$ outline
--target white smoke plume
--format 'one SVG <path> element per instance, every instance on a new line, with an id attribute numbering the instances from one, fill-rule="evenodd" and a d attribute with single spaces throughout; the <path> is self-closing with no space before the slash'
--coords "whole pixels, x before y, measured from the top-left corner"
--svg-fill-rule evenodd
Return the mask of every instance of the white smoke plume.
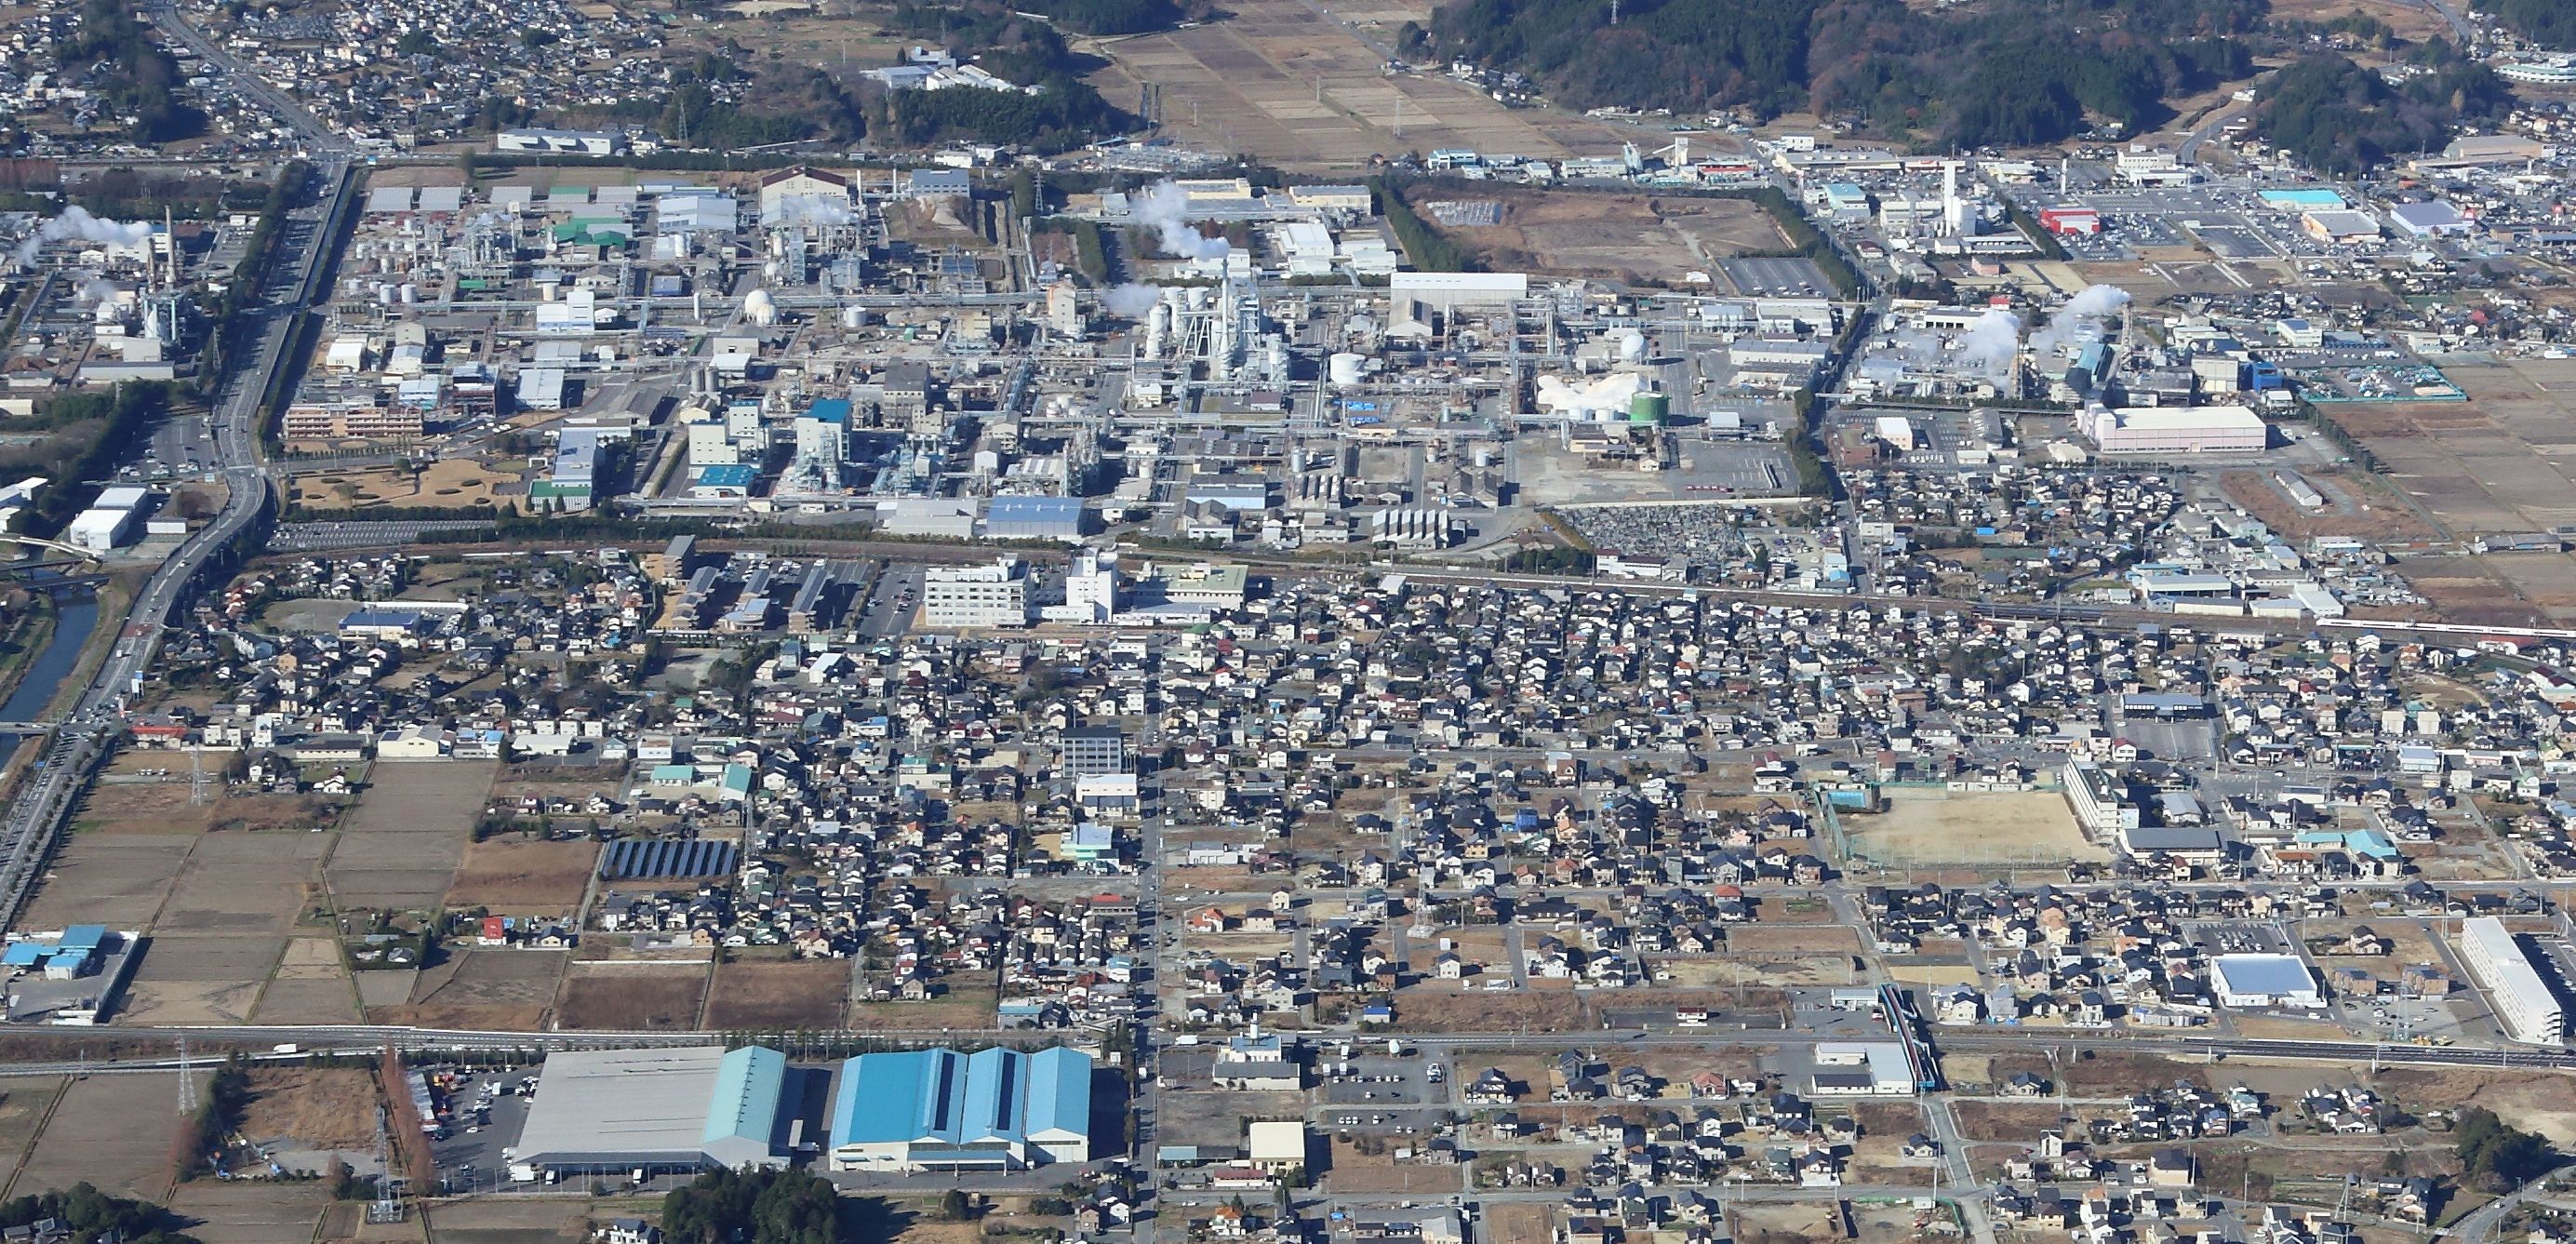
<path id="1" fill-rule="evenodd" d="M 857 218 L 848 202 L 834 197 L 821 195 L 799 195 L 788 198 L 782 205 L 781 223 L 790 226 L 830 227 L 854 223 Z"/>
<path id="2" fill-rule="evenodd" d="M 75 301 L 83 306 L 109 301 L 117 297 L 119 291 L 117 286 L 105 279 L 93 279 L 83 284 L 76 292 Z"/>
<path id="3" fill-rule="evenodd" d="M 1110 314 L 1129 319 L 1139 319 L 1148 314 L 1161 297 L 1162 292 L 1158 287 L 1130 282 L 1103 291 L 1100 296 L 1101 306 Z"/>
<path id="4" fill-rule="evenodd" d="M 1186 219 L 1188 192 L 1167 179 L 1131 199 L 1131 212 L 1137 221 L 1155 230 L 1160 249 L 1167 254 L 1186 259 L 1222 258 L 1230 252 L 1230 244 L 1222 238 L 1205 238 Z"/>
<path id="5" fill-rule="evenodd" d="M 1970 361 L 1992 364 L 2010 364 L 2018 354 L 2021 325 L 2017 317 L 2003 308 L 1990 308 L 1974 322 L 1961 339 L 1961 351 L 1964 358 Z"/>
<path id="6" fill-rule="evenodd" d="M 152 225 L 140 222 L 121 222 L 97 216 L 74 204 L 59 216 L 44 222 L 37 231 L 22 241 L 16 256 L 21 266 L 32 266 L 41 245 L 46 242 L 76 239 L 107 245 L 140 245 L 152 236 Z"/>
<path id="7" fill-rule="evenodd" d="M 2044 326 L 2032 334 L 2031 342 L 2035 353 L 2047 357 L 2072 353 L 2079 344 L 2099 335 L 2099 325 L 2092 323 L 2117 314 L 2132 300 L 2128 293 L 2116 287 L 2105 285 L 2093 285 L 2085 288 L 2055 311 Z"/>

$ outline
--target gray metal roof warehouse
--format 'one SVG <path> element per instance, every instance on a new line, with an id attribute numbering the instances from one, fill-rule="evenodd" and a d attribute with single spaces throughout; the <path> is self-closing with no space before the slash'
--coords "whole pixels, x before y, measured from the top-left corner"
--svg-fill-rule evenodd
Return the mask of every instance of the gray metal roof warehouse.
<path id="1" fill-rule="evenodd" d="M 545 1060 L 534 1101 L 511 1159 L 515 1174 L 530 1179 L 535 1171 L 672 1170 L 784 1166 L 790 1155 L 787 1083 L 791 1074 L 783 1053 L 755 1046 L 734 1050 L 706 1047 L 555 1052 Z"/>

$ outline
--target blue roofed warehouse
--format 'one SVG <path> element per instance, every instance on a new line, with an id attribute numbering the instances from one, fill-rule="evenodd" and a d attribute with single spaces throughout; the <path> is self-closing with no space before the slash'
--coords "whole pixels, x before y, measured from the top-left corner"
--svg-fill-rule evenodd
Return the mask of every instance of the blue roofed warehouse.
<path id="1" fill-rule="evenodd" d="M 997 1048 L 967 1054 L 945 1048 L 858 1056 L 843 1064 L 831 1114 L 831 1167 L 836 1170 L 912 1171 L 961 1168 L 1011 1170 L 1052 1163 L 1079 1163 L 1089 1161 L 1092 1059 L 1079 1051 L 1057 1047 L 1033 1053 Z"/>

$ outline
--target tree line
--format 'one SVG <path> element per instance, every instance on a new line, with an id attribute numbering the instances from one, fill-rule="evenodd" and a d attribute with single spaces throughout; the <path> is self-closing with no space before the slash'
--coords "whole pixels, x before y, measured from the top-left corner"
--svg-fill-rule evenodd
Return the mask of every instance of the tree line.
<path id="1" fill-rule="evenodd" d="M 2050 142 L 2082 132 L 2097 117 L 2137 131 L 2169 117 L 2161 101 L 2175 93 L 2246 77 L 2254 66 L 2244 37 L 2261 28 L 2265 0 L 2100 0 L 2076 6 L 2044 0 L 2000 0 L 1961 14 L 1918 11 L 1896 0 L 1620 0 L 1616 24 L 1600 0 L 1452 0 L 1436 9 L 1428 26 L 1408 25 L 1403 34 L 1413 50 L 1522 70 L 1540 82 L 1558 102 L 1580 107 L 1742 108 L 1764 117 L 1797 110 L 1861 121 L 1880 133 L 1944 147 Z"/>

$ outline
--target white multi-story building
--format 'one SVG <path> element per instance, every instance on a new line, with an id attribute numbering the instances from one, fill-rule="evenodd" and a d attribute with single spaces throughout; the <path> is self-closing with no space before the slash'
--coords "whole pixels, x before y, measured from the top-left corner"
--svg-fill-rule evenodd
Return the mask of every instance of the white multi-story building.
<path id="1" fill-rule="evenodd" d="M 988 565 L 929 568 L 925 573 L 922 595 L 924 625 L 936 628 L 1007 627 L 1027 625 L 1030 617 L 1026 569 L 1017 557 L 1005 556 Z"/>
<path id="2" fill-rule="evenodd" d="M 2080 823 L 2090 834 L 2106 838 L 2140 826 L 2139 809 L 2127 800 L 2119 782 L 2101 767 L 2082 760 L 2073 760 L 2063 769 L 2062 778 L 2065 794 Z"/>
<path id="3" fill-rule="evenodd" d="M 2563 1008 L 2508 929 L 2495 917 L 2479 917 L 2463 920 L 2459 944 L 2463 962 L 2489 994 L 2493 1009 L 2511 1038 L 2527 1043 L 2557 1045 L 2564 1039 Z"/>

